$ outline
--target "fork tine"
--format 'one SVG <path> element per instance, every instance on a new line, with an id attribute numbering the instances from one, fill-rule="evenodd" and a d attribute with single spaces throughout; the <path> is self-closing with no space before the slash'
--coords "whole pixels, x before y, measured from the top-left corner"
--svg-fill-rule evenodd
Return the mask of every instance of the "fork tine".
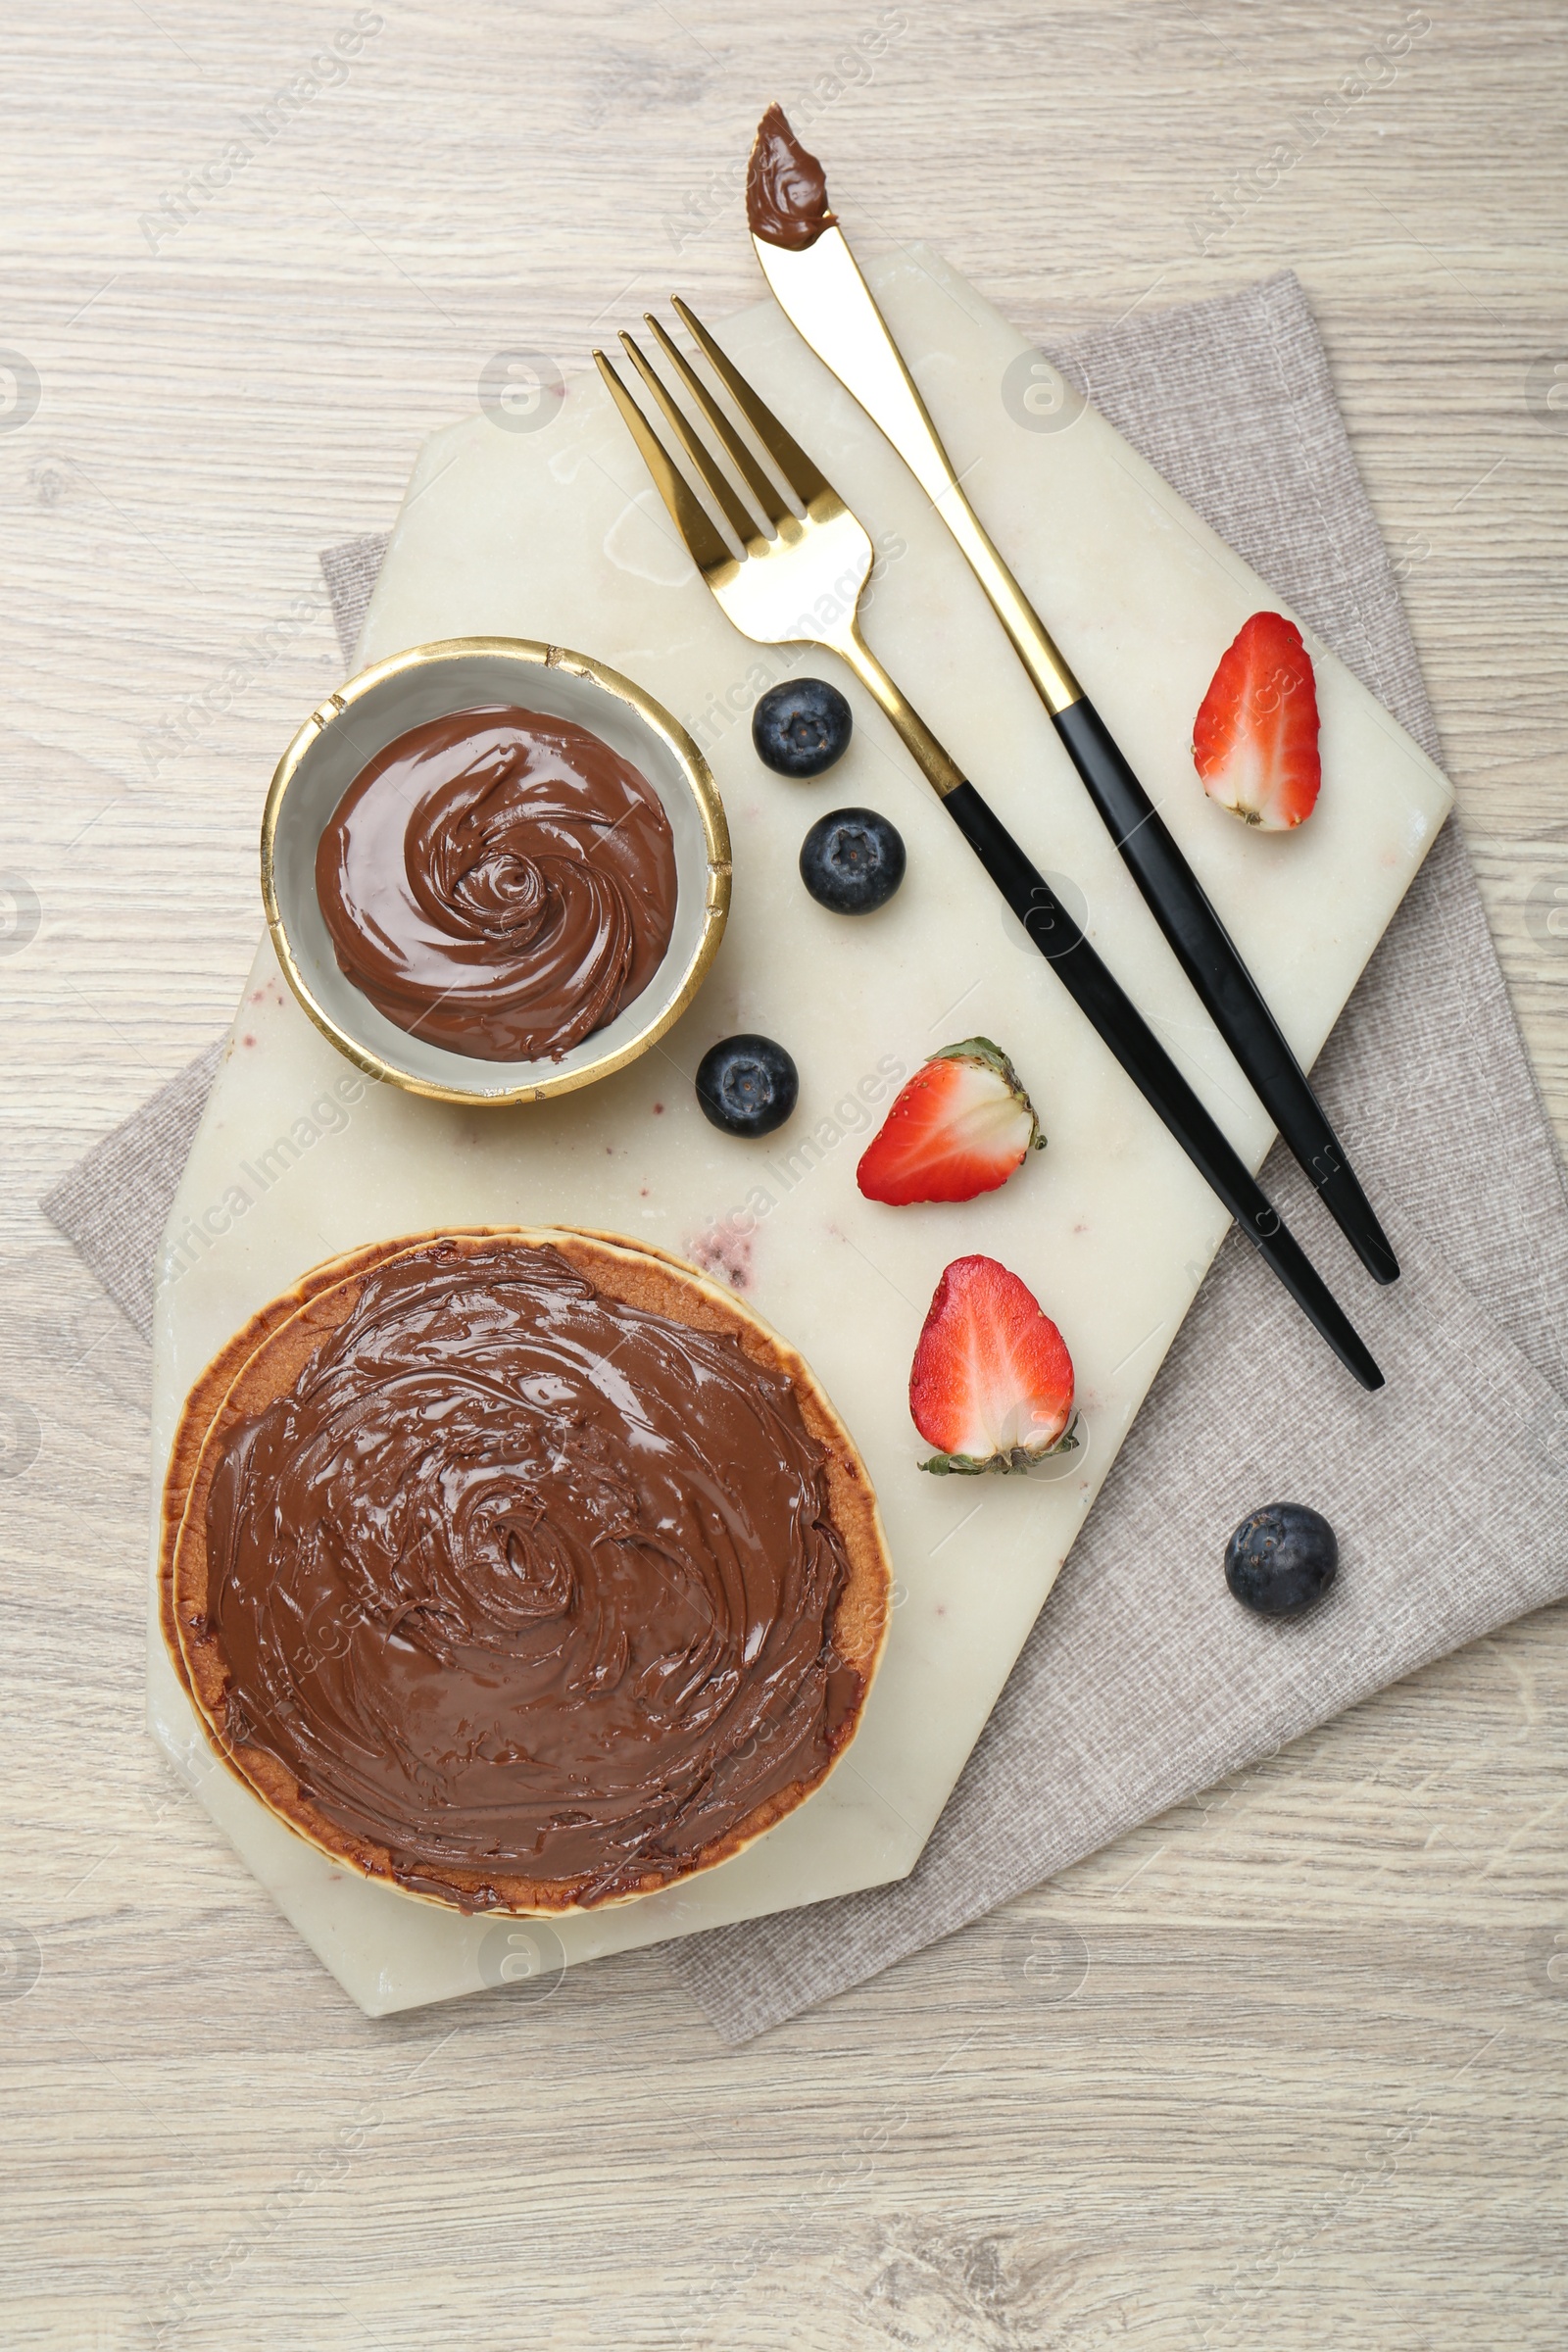
<path id="1" fill-rule="evenodd" d="M 679 471 L 604 352 L 596 349 L 593 355 L 601 374 L 629 430 L 692 560 L 705 574 L 736 561 L 707 512 Z"/>
<path id="2" fill-rule="evenodd" d="M 619 336 L 628 357 L 674 431 L 684 451 L 744 546 L 760 536 L 757 520 L 743 506 L 723 472 L 632 336 L 622 329 Z"/>
<path id="3" fill-rule="evenodd" d="M 778 492 L 688 361 L 652 313 L 644 313 L 647 324 L 679 375 L 690 396 L 729 455 L 767 518 L 775 529 L 789 511 Z"/>
<path id="4" fill-rule="evenodd" d="M 673 309 L 757 434 L 791 489 L 805 507 L 831 488 L 823 475 L 769 410 L 679 296 L 671 296 Z"/>

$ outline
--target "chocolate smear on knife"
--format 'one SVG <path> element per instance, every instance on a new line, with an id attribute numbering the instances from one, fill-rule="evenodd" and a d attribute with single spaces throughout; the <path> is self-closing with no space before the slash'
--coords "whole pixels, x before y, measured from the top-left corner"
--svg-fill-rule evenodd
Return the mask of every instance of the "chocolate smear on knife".
<path id="1" fill-rule="evenodd" d="M 838 218 L 827 205 L 825 174 L 820 162 L 803 147 L 777 102 L 768 107 L 760 123 L 749 163 L 747 185 L 748 223 L 754 236 L 787 250 L 808 250 Z"/>

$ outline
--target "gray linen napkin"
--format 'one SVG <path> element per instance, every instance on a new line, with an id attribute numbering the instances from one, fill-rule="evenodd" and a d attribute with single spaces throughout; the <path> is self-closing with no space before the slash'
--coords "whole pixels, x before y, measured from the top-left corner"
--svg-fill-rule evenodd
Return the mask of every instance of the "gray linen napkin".
<path id="1" fill-rule="evenodd" d="M 1437 1656 L 1568 1592 L 1568 1200 L 1456 825 L 1446 826 L 1316 1068 L 1319 1086 L 1400 1251 L 1406 1274 L 1394 1291 L 1375 1295 L 1281 1152 L 1266 1180 L 1384 1363 L 1390 1386 L 1368 1400 L 1340 1379 L 1277 1286 L 1234 1233 L 1217 1259 L 916 1870 L 902 1884 L 674 1942 L 662 1948 L 726 2040 L 742 2040 L 931 1942 Z M 1237 296 L 1128 320 L 1054 354 L 1119 428 L 1326 639 L 1431 753 L 1438 741 L 1397 591 L 1345 435 L 1320 341 L 1299 286 L 1288 272 Z M 113 1134 L 42 1203 L 142 1331 L 150 1329 L 152 1257 L 215 1064 L 208 1054 Z M 1308 1500 L 1333 1518 L 1343 1543 L 1341 1579 L 1323 1607 L 1296 1625 L 1249 1618 L 1226 1593 L 1218 1565 L 1226 1533 L 1259 1501 Z M 322 556 L 348 662 L 385 542 L 372 537 Z"/>

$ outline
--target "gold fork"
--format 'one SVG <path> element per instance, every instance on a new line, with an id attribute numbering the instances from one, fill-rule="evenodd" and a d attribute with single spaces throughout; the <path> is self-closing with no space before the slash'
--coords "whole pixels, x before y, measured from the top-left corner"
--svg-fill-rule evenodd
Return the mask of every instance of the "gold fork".
<path id="1" fill-rule="evenodd" d="M 1335 1352 L 1366 1389 L 1384 1385 L 1372 1356 L 1246 1165 L 1072 918 L 865 642 L 858 608 L 873 561 L 872 544 L 860 522 L 687 306 L 676 296 L 672 306 L 710 369 L 790 494 L 786 499 L 736 421 L 651 313 L 645 322 L 689 405 L 683 406 L 629 333 L 620 336 L 628 357 L 737 546 L 731 544 L 603 351 L 594 359 L 696 565 L 731 623 L 760 644 L 812 644 L 838 654 L 879 705 L 1010 907 L 1107 1047 Z"/>

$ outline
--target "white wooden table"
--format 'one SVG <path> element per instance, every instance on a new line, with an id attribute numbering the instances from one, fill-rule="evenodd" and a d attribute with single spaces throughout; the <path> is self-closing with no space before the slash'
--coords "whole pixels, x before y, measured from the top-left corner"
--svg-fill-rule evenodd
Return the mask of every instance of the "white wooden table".
<path id="1" fill-rule="evenodd" d="M 1565 2328 L 1561 2121 L 1568 2034 L 1568 1642 L 1553 1611 L 1440 1666 L 934 1950 L 752 2046 L 726 2052 L 656 1954 L 574 1974 L 544 2003 L 511 1994 L 370 2026 L 322 1974 L 157 1757 L 141 1727 L 147 1351 L 32 1204 L 60 1171 L 225 1024 L 256 940 L 256 816 L 278 748 L 341 666 L 315 561 L 320 544 L 387 524 L 419 438 L 476 404 L 486 362 L 527 348 L 574 368 L 609 327 L 679 286 L 716 317 L 756 292 L 737 176 L 760 103 L 778 94 L 887 234 L 931 236 L 1030 332 L 1052 335 L 1296 266 L 1321 318 L 1358 455 L 1397 560 L 1502 958 L 1559 1134 L 1568 1134 L 1568 730 L 1561 686 L 1568 466 L 1567 80 L 1559 12 L 1544 0 L 1424 11 L 1217 0 L 1134 9 L 1001 0 L 959 6 L 637 0 L 438 9 L 23 0 L 0 35 L 6 106 L 1 381 L 4 1190 L 0 1620 L 0 2339 L 9 2349 L 423 2352 L 425 2347 L 885 2347 L 1399 2352 L 1559 2345 Z M 1283 146 L 1299 158 L 1241 210 L 1235 184 Z"/>

